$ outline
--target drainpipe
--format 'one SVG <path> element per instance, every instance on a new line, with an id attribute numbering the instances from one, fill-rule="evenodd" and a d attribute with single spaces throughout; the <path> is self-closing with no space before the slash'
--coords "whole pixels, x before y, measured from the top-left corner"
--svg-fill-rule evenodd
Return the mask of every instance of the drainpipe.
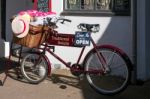
<path id="1" fill-rule="evenodd" d="M 131 27 L 132 31 L 131 29 L 132 33 L 132 38 L 133 36 L 132 41 L 132 43 L 133 47 L 132 45 L 133 59 L 133 64 L 132 79 L 132 83 L 137 84 L 138 83 L 137 80 L 137 0 L 131 0 L 131 21 L 132 29 Z"/>
<path id="2" fill-rule="evenodd" d="M 1 25 L 1 30 L 2 28 L 1 33 L 1 35 L 2 39 L 6 40 L 6 0 L 1 0 L 1 6 L 0 4 L 1 9 L 0 13 L 1 11 L 1 24 L 0 22 Z"/>

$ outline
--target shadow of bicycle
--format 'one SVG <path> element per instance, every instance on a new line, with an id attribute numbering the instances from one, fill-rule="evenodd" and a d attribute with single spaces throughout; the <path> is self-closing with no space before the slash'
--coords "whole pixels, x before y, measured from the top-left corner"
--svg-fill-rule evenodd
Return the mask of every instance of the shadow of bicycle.
<path id="1" fill-rule="evenodd" d="M 24 80 L 20 70 L 20 63 L 19 65 L 18 60 L 17 62 L 15 58 L 12 59 L 14 60 L 10 60 L 7 58 L 1 58 L 0 61 L 0 66 L 1 64 L 0 69 L 0 74 L 1 74 L 5 73 L 5 77 L 7 75 L 9 77 L 13 79 L 21 82 L 28 83 L 26 80 Z M 6 82 L 0 81 L 4 83 L 3 84 Z M 4 80 L 2 79 L 0 79 L 0 80 Z"/>
<path id="2" fill-rule="evenodd" d="M 60 87 L 58 88 L 65 89 L 68 87 L 71 87 L 79 89 L 83 91 L 84 89 L 84 93 L 86 90 L 86 92 L 90 94 L 90 93 L 94 93 L 96 95 L 98 94 L 96 93 L 95 93 L 96 92 L 92 89 L 87 81 L 88 80 L 84 77 L 86 76 L 77 77 L 72 75 L 69 70 L 58 70 L 58 71 L 57 73 L 57 69 L 54 73 L 53 72 L 49 78 L 48 76 L 46 80 L 50 81 L 54 84 L 56 84 Z"/>
<path id="3" fill-rule="evenodd" d="M 77 77 L 69 76 L 61 74 L 51 74 L 51 76 L 47 77 L 46 81 L 47 80 L 50 81 L 54 84 L 60 85 L 60 88 L 64 89 L 68 87 L 66 86 L 70 86 L 81 89 L 80 82 L 79 78 Z"/>

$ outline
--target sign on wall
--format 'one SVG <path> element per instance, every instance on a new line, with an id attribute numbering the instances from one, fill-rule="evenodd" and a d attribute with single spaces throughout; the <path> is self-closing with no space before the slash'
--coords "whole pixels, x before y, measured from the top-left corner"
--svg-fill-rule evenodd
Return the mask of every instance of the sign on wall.
<path id="1" fill-rule="evenodd" d="M 37 0 L 37 10 L 39 11 L 46 12 L 50 11 L 50 0 Z"/>

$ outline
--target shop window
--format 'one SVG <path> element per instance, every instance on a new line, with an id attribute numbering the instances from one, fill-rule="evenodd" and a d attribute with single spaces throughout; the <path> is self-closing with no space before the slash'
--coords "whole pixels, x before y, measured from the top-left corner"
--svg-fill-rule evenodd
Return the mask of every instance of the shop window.
<path id="1" fill-rule="evenodd" d="M 51 0 L 32 0 L 32 1 L 34 4 L 33 9 L 35 9 L 39 11 L 46 12 L 51 11 Z"/>
<path id="2" fill-rule="evenodd" d="M 64 12 L 61 14 L 76 15 L 99 15 L 97 14 L 104 15 L 130 15 L 130 0 L 64 0 Z"/>

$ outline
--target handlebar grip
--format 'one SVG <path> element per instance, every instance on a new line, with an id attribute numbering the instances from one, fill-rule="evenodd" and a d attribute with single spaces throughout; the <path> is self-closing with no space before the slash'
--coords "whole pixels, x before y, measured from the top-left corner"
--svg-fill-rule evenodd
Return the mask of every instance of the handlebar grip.
<path id="1" fill-rule="evenodd" d="M 71 22 L 72 22 L 72 21 L 68 19 L 64 19 L 64 21 Z"/>

